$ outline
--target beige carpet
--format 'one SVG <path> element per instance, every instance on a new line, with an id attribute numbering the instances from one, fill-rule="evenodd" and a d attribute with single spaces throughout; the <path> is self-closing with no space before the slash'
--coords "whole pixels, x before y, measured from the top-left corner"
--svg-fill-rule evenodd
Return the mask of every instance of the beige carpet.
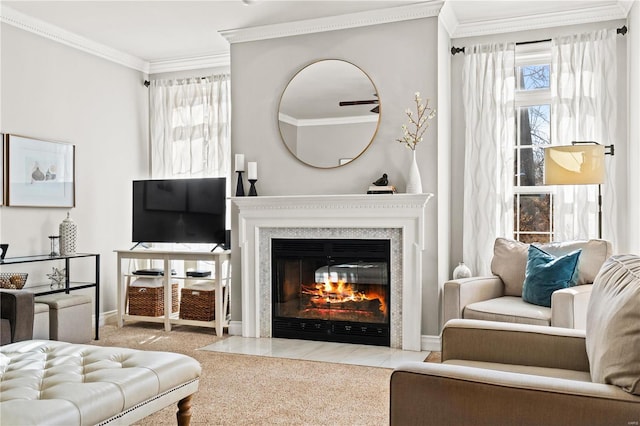
<path id="1" fill-rule="evenodd" d="M 214 330 L 194 327 L 177 326 L 170 332 L 165 332 L 161 324 L 133 323 L 119 329 L 114 326 L 106 326 L 101 329 L 101 340 L 92 343 L 99 345 L 127 347 L 146 350 L 170 351 L 186 354 L 198 360 L 203 368 L 199 391 L 193 399 L 191 425 L 255 425 L 272 424 L 295 425 L 387 425 L 389 406 L 389 381 L 392 370 L 388 369 L 308 361 L 229 354 L 196 350 L 219 340 L 212 334 Z M 142 420 L 139 425 L 176 424 L 175 416 L 176 408 L 172 406 Z"/>

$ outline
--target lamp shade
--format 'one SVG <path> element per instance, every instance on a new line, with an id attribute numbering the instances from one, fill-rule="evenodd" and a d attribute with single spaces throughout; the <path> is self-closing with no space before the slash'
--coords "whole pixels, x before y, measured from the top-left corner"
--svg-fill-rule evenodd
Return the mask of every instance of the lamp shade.
<path id="1" fill-rule="evenodd" d="M 605 172 L 604 165 L 605 147 L 602 145 L 568 145 L 560 146 L 548 147 L 544 149 L 545 156 L 544 177 L 544 181 L 545 185 L 566 185 L 599 184 L 603 183 Z"/>

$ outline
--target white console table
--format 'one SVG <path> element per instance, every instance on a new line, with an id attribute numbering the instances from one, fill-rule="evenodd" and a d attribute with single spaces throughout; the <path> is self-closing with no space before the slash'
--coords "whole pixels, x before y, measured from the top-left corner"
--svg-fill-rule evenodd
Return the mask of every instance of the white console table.
<path id="1" fill-rule="evenodd" d="M 230 279 L 230 250 L 217 252 L 169 251 L 150 249 L 142 249 L 140 250 L 116 250 L 117 256 L 117 321 L 118 327 L 122 327 L 127 320 L 163 323 L 166 331 L 170 331 L 172 324 L 179 324 L 215 328 L 217 336 L 222 336 L 224 327 L 228 327 L 229 319 L 226 314 L 229 301 Z M 132 277 L 140 278 L 140 275 L 134 275 L 127 268 L 123 269 L 122 263 L 127 260 L 151 260 L 162 261 L 164 273 L 163 277 L 165 314 L 159 317 L 132 315 L 127 313 L 127 287 Z M 178 314 L 171 314 L 172 299 L 171 282 L 176 281 L 187 282 L 191 280 L 214 282 L 215 288 L 215 307 L 216 319 L 212 321 L 204 321 L 181 319 Z M 177 261 L 206 261 L 211 262 L 213 266 L 211 276 L 203 277 L 194 277 L 183 275 L 171 275 L 172 263 Z"/>

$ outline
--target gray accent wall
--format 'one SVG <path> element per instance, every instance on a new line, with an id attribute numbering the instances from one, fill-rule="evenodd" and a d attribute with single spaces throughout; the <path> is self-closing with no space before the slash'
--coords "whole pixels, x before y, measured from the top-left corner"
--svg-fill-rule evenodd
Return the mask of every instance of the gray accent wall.
<path id="1" fill-rule="evenodd" d="M 401 127 L 406 121 L 405 109 L 413 106 L 414 92 L 420 91 L 424 99 L 430 99 L 430 105 L 438 107 L 437 55 L 438 19 L 434 17 L 320 33 L 231 44 L 232 104 L 232 153 L 244 153 L 247 161 L 257 161 L 259 170 L 258 193 L 264 195 L 363 194 L 369 184 L 385 173 L 400 192 L 404 192 L 412 152 L 394 140 L 402 135 Z M 367 73 L 377 87 L 380 99 L 381 112 L 379 129 L 369 149 L 355 161 L 337 169 L 317 169 L 303 164 L 291 155 L 281 140 L 278 128 L 278 103 L 282 92 L 296 72 L 310 63 L 321 59 L 340 59 L 351 62 Z M 438 196 L 428 202 L 425 232 L 427 247 L 423 255 L 423 335 L 435 335 L 439 333 L 438 318 L 439 304 L 437 296 L 431 289 L 437 289 L 437 208 Z M 437 140 L 438 122 L 433 120 L 417 153 L 424 191 L 437 193 L 437 167 L 448 167 L 437 163 Z M 237 244 L 237 234 L 233 234 L 233 265 L 232 320 L 240 320 L 240 267 Z"/>

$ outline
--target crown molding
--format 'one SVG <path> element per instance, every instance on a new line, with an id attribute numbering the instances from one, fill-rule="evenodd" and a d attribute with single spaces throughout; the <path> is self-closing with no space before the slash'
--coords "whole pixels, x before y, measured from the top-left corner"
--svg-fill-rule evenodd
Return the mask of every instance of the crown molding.
<path id="1" fill-rule="evenodd" d="M 218 31 L 231 44 L 236 43 L 278 38 L 338 30 L 396 22 L 438 16 L 444 2 L 440 0 L 433 0 L 427 2 L 363 12 L 320 18 L 269 25 Z"/>
<path id="2" fill-rule="evenodd" d="M 230 67 L 230 51 L 224 51 L 210 55 L 180 58 L 176 58 L 150 62 L 149 67 L 149 74 L 155 74 L 159 73 L 200 69 L 205 68 Z"/>
<path id="3" fill-rule="evenodd" d="M 438 16 L 441 23 L 443 24 L 444 28 L 450 36 L 454 33 L 456 29 L 459 24 L 455 11 L 451 5 L 451 0 L 445 2 L 442 7 Z"/>
<path id="4" fill-rule="evenodd" d="M 149 71 L 149 63 L 135 56 L 120 51 L 78 35 L 43 21 L 21 13 L 5 5 L 0 5 L 0 21 L 7 24 L 23 30 L 71 47 L 121 65 L 146 73 Z"/>
<path id="5" fill-rule="evenodd" d="M 626 7 L 626 1 L 619 1 L 618 3 L 606 6 L 598 6 L 577 10 L 531 15 L 514 18 L 500 19 L 469 23 L 459 23 L 450 34 L 452 38 L 471 37 L 529 30 L 597 22 L 621 19 L 626 19 L 629 8 Z"/>

